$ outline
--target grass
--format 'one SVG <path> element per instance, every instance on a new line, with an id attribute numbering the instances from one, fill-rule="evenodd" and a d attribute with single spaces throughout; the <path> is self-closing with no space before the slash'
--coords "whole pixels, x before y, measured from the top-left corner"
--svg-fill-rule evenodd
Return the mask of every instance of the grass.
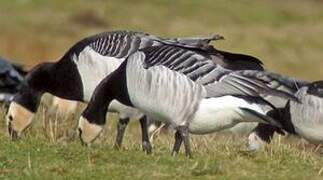
<path id="1" fill-rule="evenodd" d="M 146 31 L 157 35 L 170 37 L 204 35 L 219 33 L 225 36 L 227 40 L 213 43 L 218 48 L 251 54 L 262 59 L 267 69 L 308 80 L 323 79 L 323 42 L 321 38 L 323 31 L 323 0 L 292 0 L 278 1 L 262 0 L 258 1 L 248 0 L 235 1 L 227 0 L 185 0 L 171 1 L 157 0 L 153 1 L 145 0 L 112 0 L 108 1 L 96 0 L 89 1 L 79 0 L 58 0 L 52 1 L 30 0 L 0 1 L 0 55 L 26 64 L 30 67 L 46 60 L 57 60 L 73 44 L 84 37 L 101 31 L 123 29 Z M 11 142 L 7 137 L 4 122 L 4 111 L 0 117 L 0 178 L 7 179 L 123 179 L 131 177 L 135 179 L 181 179 L 185 178 L 192 179 L 323 179 L 323 160 L 321 152 L 313 152 L 313 148 L 294 138 L 275 138 L 274 143 L 257 153 L 244 153 L 246 138 L 217 133 L 207 136 L 197 136 L 192 138 L 193 144 L 194 159 L 186 159 L 182 153 L 177 157 L 170 157 L 170 151 L 173 141 L 173 135 L 161 135 L 154 143 L 154 153 L 148 156 L 141 151 L 139 127 L 135 121 L 131 123 L 126 135 L 123 150 L 117 151 L 112 148 L 116 124 L 114 120 L 110 120 L 101 138 L 90 148 L 82 147 L 75 136 L 75 129 L 79 113 L 69 118 L 57 117 L 49 113 L 45 104 L 38 113 L 33 127 L 26 134 L 24 138 L 16 142 Z M 115 114 L 111 119 L 116 119 Z"/>
<path id="2" fill-rule="evenodd" d="M 147 155 L 141 151 L 139 127 L 137 121 L 132 121 L 125 138 L 124 149 L 119 151 L 112 148 L 115 136 L 116 115 L 111 115 L 109 122 L 100 138 L 90 147 L 81 146 L 76 135 L 75 129 L 79 112 L 69 117 L 61 117 L 48 113 L 47 106 L 43 106 L 37 116 L 32 128 L 28 130 L 24 138 L 14 142 L 10 141 L 6 134 L 4 122 L 1 123 L 0 143 L 0 178 L 11 179 L 105 179 L 123 179 L 127 178 L 138 179 L 150 179 L 154 178 L 161 179 L 181 179 L 185 178 L 192 179 L 323 179 L 323 161 L 320 152 L 313 152 L 313 147 L 295 138 L 275 138 L 273 144 L 256 153 L 245 153 L 245 138 L 239 137 L 225 133 L 218 133 L 206 136 L 192 136 L 192 142 L 194 159 L 187 159 L 182 151 L 177 157 L 169 156 L 173 141 L 173 134 L 161 134 L 154 142 L 154 151 L 152 155 Z"/>

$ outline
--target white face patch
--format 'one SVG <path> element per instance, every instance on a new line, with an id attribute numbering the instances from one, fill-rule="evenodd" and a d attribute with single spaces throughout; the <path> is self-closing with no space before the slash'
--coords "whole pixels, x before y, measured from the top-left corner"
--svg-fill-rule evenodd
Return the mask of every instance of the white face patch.
<path id="1" fill-rule="evenodd" d="M 102 80 L 108 75 L 118 68 L 124 60 L 124 58 L 119 59 L 119 58 L 112 57 L 108 56 L 103 56 L 95 51 L 90 47 L 86 47 L 79 55 L 77 58 L 76 54 L 73 58 L 74 63 L 76 64 L 81 77 L 84 93 L 84 101 L 89 101 L 93 93 L 95 88 L 99 83 Z"/>
<path id="2" fill-rule="evenodd" d="M 32 121 L 34 114 L 34 113 L 28 110 L 22 106 L 16 103 L 17 102 L 12 102 L 10 105 L 8 112 L 6 116 L 6 122 L 7 126 L 11 126 L 9 127 L 18 134 L 19 137 L 20 133 L 28 127 L 29 127 L 32 122 Z"/>
<path id="3" fill-rule="evenodd" d="M 252 151 L 256 151 L 261 149 L 266 144 L 260 137 L 259 138 L 255 132 L 253 132 L 249 135 L 248 140 L 248 150 Z"/>
<path id="4" fill-rule="evenodd" d="M 82 131 L 81 132 L 80 136 L 83 142 L 88 145 L 89 144 L 96 139 L 102 130 L 103 128 L 104 127 L 99 125 L 93 124 L 91 124 L 87 119 L 82 116 L 81 115 L 79 122 L 78 128 Z"/>

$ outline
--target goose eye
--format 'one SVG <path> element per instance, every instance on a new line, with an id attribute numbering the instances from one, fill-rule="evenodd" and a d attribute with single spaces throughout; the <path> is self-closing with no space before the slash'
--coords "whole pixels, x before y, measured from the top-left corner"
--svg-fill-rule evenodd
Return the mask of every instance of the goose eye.
<path id="1" fill-rule="evenodd" d="M 13 121 L 13 116 L 11 115 L 8 116 L 9 121 Z"/>
<path id="2" fill-rule="evenodd" d="M 78 128 L 78 134 L 80 138 L 82 134 L 82 129 L 80 128 Z"/>

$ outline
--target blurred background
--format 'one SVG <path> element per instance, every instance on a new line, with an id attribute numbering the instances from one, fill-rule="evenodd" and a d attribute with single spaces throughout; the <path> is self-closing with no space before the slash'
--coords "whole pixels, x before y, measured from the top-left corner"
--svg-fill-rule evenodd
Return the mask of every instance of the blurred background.
<path id="1" fill-rule="evenodd" d="M 49 1 L 37 0 L 0 0 L 0 56 L 13 60 L 19 63 L 26 64 L 29 68 L 38 63 L 49 60 L 54 61 L 58 60 L 74 43 L 87 36 L 104 31 L 119 30 L 131 30 L 147 32 L 158 36 L 169 37 L 207 35 L 214 33 L 222 34 L 227 40 L 219 41 L 213 44 L 218 48 L 230 51 L 250 54 L 262 59 L 268 69 L 277 72 L 309 80 L 323 79 L 323 0 L 317 0 L 241 0 L 237 1 L 229 0 L 179 0 L 175 1 L 157 0 L 67 0 L 53 0 Z"/>

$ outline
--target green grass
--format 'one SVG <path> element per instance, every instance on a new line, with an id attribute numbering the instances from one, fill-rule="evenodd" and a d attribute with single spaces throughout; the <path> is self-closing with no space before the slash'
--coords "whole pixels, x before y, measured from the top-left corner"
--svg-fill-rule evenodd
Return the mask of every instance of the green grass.
<path id="1" fill-rule="evenodd" d="M 72 44 L 86 36 L 108 30 L 124 29 L 145 31 L 157 35 L 170 37 L 204 35 L 219 33 L 225 36 L 226 40 L 214 43 L 218 48 L 251 54 L 262 59 L 267 69 L 309 80 L 323 79 L 323 43 L 322 39 L 323 29 L 323 0 L 289 0 L 279 1 L 261 0 L 257 1 L 249 0 L 234 1 L 230 0 L 181 0 L 175 1 L 153 0 L 111 0 L 107 1 L 97 0 L 88 1 L 82 0 L 57 0 L 53 1 L 31 0 L 2 0 L 0 4 L 0 55 L 31 66 L 46 60 L 57 60 Z M 140 147 L 140 135 L 137 123 L 133 121 L 127 132 L 124 144 L 125 149 L 116 152 L 112 147 L 115 136 L 115 121 L 111 120 L 104 133 L 92 148 L 82 147 L 75 136 L 75 130 L 79 113 L 73 117 L 57 119 L 44 108 L 38 113 L 34 125 L 24 138 L 16 142 L 12 142 L 7 138 L 3 115 L 1 115 L 0 130 L 0 178 L 9 179 L 123 179 L 127 178 L 140 179 L 185 179 L 323 179 L 323 161 L 322 154 L 312 152 L 312 148 L 297 139 L 283 138 L 280 142 L 278 138 L 261 152 L 252 154 L 244 153 L 246 138 L 216 133 L 209 136 L 197 136 L 192 138 L 193 144 L 194 159 L 186 159 L 182 152 L 177 158 L 169 156 L 173 141 L 173 134 L 161 135 L 154 143 L 154 154 L 145 156 Z"/>
<path id="2" fill-rule="evenodd" d="M 282 179 L 323 179 L 323 162 L 322 153 L 313 151 L 313 147 L 295 138 L 280 138 L 276 137 L 273 143 L 257 153 L 249 153 L 245 152 L 246 137 L 239 137 L 224 133 L 218 133 L 206 136 L 192 136 L 193 159 L 187 159 L 182 151 L 176 158 L 169 155 L 173 142 L 173 134 L 161 134 L 154 142 L 154 154 L 148 155 L 141 151 L 139 127 L 136 121 L 132 122 L 126 134 L 123 149 L 118 151 L 112 148 L 115 136 L 116 124 L 116 116 L 112 115 L 102 135 L 91 147 L 84 147 L 79 142 L 75 130 L 79 113 L 71 117 L 59 117 L 48 113 L 44 106 L 38 114 L 32 128 L 28 130 L 24 137 L 17 141 L 13 142 L 7 138 L 4 122 L 1 123 L 0 144 L 0 178 L 11 179 L 88 179 L 92 178 L 103 179 L 123 179 L 127 178 L 138 179 L 167 179 L 171 178 L 176 179 Z"/>

